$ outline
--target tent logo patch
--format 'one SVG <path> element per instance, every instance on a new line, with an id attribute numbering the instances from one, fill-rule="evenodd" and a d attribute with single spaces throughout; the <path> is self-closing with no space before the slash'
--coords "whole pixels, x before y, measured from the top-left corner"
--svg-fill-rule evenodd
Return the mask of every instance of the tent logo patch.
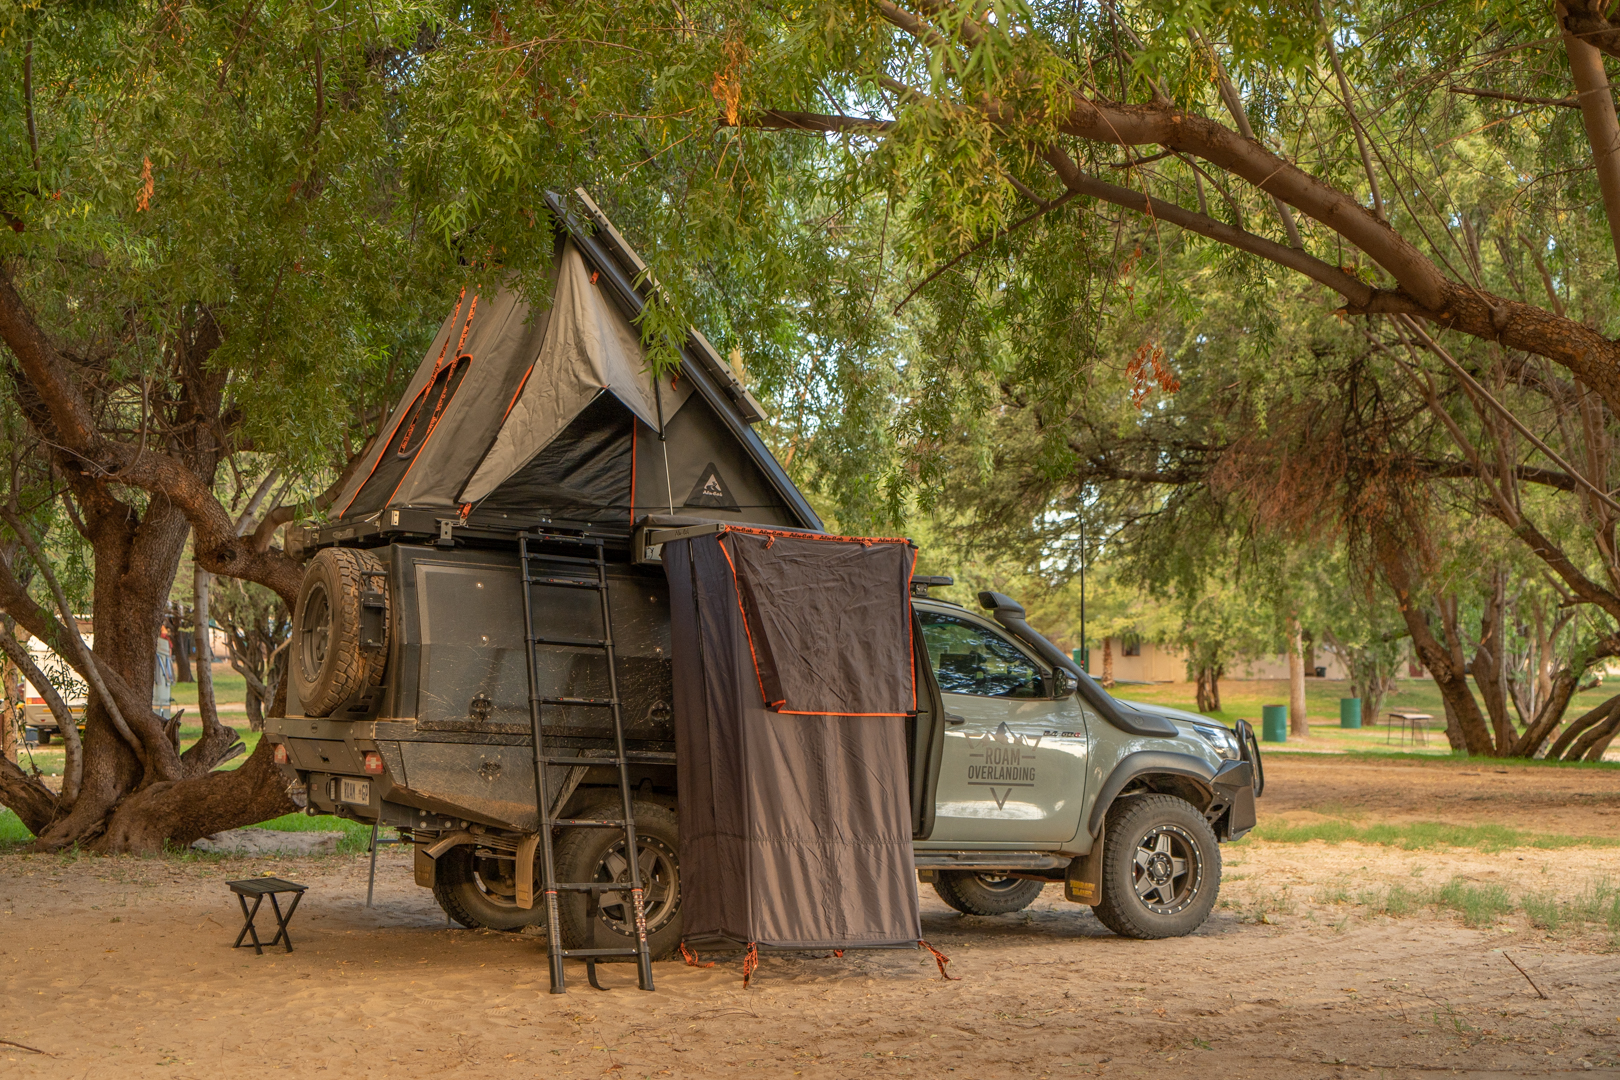
<path id="1" fill-rule="evenodd" d="M 715 465 L 711 461 L 703 471 L 690 493 L 684 505 L 688 507 L 697 507 L 735 511 L 739 509 L 738 504 L 721 478 Z"/>
<path id="2" fill-rule="evenodd" d="M 1033 788 L 1036 783 L 1036 753 L 1041 737 L 1030 738 L 1014 733 L 1003 722 L 994 731 L 973 738 L 967 773 L 967 786 L 983 786 L 989 788 L 999 810 L 1003 809 L 1014 788 Z"/>

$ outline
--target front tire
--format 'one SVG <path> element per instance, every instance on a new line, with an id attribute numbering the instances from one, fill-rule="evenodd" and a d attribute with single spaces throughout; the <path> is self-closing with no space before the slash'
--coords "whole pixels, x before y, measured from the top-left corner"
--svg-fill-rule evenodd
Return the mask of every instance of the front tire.
<path id="1" fill-rule="evenodd" d="M 1128 797 L 1110 809 L 1107 819 L 1100 896 L 1094 910 L 1100 921 L 1117 935 L 1140 939 L 1157 939 L 1189 935 L 1206 921 L 1218 897 L 1222 861 L 1216 836 L 1201 812 L 1185 800 L 1160 793 Z"/>
<path id="2" fill-rule="evenodd" d="M 933 885 L 936 894 L 952 908 L 964 914 L 990 916 L 1012 913 L 1026 908 L 1038 898 L 1046 883 L 1038 880 L 1023 879 L 965 870 L 940 870 Z"/>
<path id="3" fill-rule="evenodd" d="M 538 881 L 534 888 L 535 905 L 527 910 L 516 905 L 515 859 L 479 857 L 471 845 L 453 847 L 438 858 L 434 878 L 433 895 L 443 910 L 456 922 L 469 929 L 484 928 L 505 931 L 517 931 L 529 926 L 545 926 L 545 910 Z"/>

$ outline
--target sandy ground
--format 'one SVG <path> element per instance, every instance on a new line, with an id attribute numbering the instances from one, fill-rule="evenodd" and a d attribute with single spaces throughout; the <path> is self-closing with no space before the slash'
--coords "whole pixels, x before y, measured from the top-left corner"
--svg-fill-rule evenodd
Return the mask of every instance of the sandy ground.
<path id="1" fill-rule="evenodd" d="M 1267 789 L 1260 803 L 1262 815 L 1280 815 L 1293 822 L 1308 820 L 1300 811 L 1369 822 L 1438 821 L 1453 824 L 1500 824 L 1536 833 L 1620 837 L 1620 770 L 1524 766 L 1481 760 L 1476 764 L 1423 764 L 1394 760 L 1348 761 L 1344 758 L 1297 755 L 1266 760 Z"/>
<path id="2" fill-rule="evenodd" d="M 1403 851 L 1375 846 L 1249 843 L 1228 848 L 1221 906 L 1202 930 L 1189 938 L 1143 943 L 1113 938 L 1085 908 L 1065 903 L 1054 886 L 1027 912 L 996 918 L 959 917 L 924 888 L 924 932 L 962 980 L 943 982 L 926 952 L 850 953 L 841 958 L 767 956 L 747 991 L 735 956 L 712 968 L 656 964 L 657 993 L 640 994 L 627 967 L 608 969 L 609 993 L 592 991 L 576 966 L 570 995 L 548 995 L 542 938 L 449 929 L 428 892 L 413 885 L 406 853 L 383 849 L 376 908 L 366 908 L 364 856 L 207 861 L 0 854 L 0 1038 L 48 1052 L 49 1057 L 0 1044 L 0 1077 L 166 1077 L 211 1080 L 277 1071 L 355 1080 L 413 1077 L 957 1076 L 995 1078 L 1090 1076 L 1276 1077 L 1620 1075 L 1620 942 L 1600 925 L 1537 931 L 1518 913 L 1472 929 L 1455 913 L 1421 905 L 1397 919 L 1353 900 L 1398 886 L 1418 891 L 1457 879 L 1524 893 L 1575 895 L 1605 878 L 1620 883 L 1620 849 Z M 241 919 L 223 881 L 269 872 L 308 884 L 291 955 L 229 949 Z M 1268 807 L 1297 813 L 1322 791 L 1359 792 L 1393 814 L 1424 805 L 1399 801 L 1418 781 L 1398 768 L 1349 777 L 1278 763 Z M 1570 777 L 1558 826 L 1565 833 L 1580 791 L 1614 794 L 1620 775 L 1557 774 Z M 1545 769 L 1500 793 L 1509 804 L 1549 776 Z M 1543 1000 L 1508 957 L 1540 985 Z"/>

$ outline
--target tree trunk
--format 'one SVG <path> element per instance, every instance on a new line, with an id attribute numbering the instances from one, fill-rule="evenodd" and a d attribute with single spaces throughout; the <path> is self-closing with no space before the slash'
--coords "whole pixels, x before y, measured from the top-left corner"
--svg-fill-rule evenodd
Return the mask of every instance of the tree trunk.
<path id="1" fill-rule="evenodd" d="M 1200 664 L 1196 672 L 1196 699 L 1198 711 L 1208 714 L 1220 711 L 1219 679 L 1223 669 L 1222 665 L 1208 665 Z"/>
<path id="2" fill-rule="evenodd" d="M 20 671 L 8 659 L 0 660 L 0 691 L 3 691 L 4 700 L 0 707 L 0 757 L 13 763 L 17 761 L 19 739 L 22 731 L 25 699 Z"/>
<path id="3" fill-rule="evenodd" d="M 176 604 L 165 619 L 169 627 L 176 683 L 188 683 L 193 681 L 191 666 L 192 646 L 192 637 L 184 632 L 182 613 Z"/>
<path id="4" fill-rule="evenodd" d="M 1103 643 L 1103 662 L 1101 683 L 1103 687 L 1111 689 L 1114 685 L 1112 642 L 1112 637 L 1105 637 Z"/>
<path id="5" fill-rule="evenodd" d="M 1472 676 L 1481 693 L 1491 722 L 1492 753 L 1499 756 L 1507 754 L 1516 741 L 1516 733 L 1508 711 L 1509 703 L 1505 661 L 1507 637 L 1506 571 L 1498 570 L 1492 575 L 1492 586 L 1482 613 L 1478 646 L 1471 664 Z"/>
<path id="6" fill-rule="evenodd" d="M 1411 566 L 1409 546 L 1402 538 L 1380 536 L 1375 543 L 1375 555 L 1380 569 L 1395 594 L 1400 612 L 1410 634 L 1415 652 L 1440 691 L 1446 708 L 1448 737 L 1454 750 L 1463 750 L 1476 756 L 1491 756 L 1494 750 L 1489 730 L 1468 684 L 1461 659 L 1460 642 L 1456 635 L 1454 598 L 1439 598 L 1438 603 L 1447 639 L 1445 646 L 1436 638 L 1427 616 L 1418 600 Z"/>
<path id="7" fill-rule="evenodd" d="M 1289 615 L 1289 647 L 1288 656 L 1289 678 L 1289 702 L 1290 734 L 1307 738 L 1310 732 L 1307 714 L 1302 626 L 1297 616 Z"/>

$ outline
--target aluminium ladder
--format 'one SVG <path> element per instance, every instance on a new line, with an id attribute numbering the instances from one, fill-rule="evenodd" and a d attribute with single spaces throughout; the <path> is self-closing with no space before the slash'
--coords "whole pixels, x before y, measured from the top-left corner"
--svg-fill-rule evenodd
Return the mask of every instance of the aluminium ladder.
<path id="1" fill-rule="evenodd" d="M 644 893 L 634 820 L 628 766 L 638 756 L 627 753 L 618 688 L 607 570 L 602 539 L 537 532 L 519 536 L 529 697 L 543 889 L 546 906 L 551 994 L 566 993 L 564 961 L 572 957 L 586 961 L 589 983 L 601 990 L 596 975 L 596 960 L 611 957 L 635 957 L 640 990 L 654 990 L 646 927 Z M 590 898 L 589 910 L 594 917 L 597 899 L 604 893 L 624 893 L 624 882 L 561 882 L 557 881 L 552 831 L 565 828 L 608 828 L 623 830 L 636 938 L 632 947 L 565 949 L 562 944 L 557 902 L 559 892 L 583 892 Z M 613 765 L 617 768 L 621 801 L 620 819 L 583 819 L 558 817 L 564 807 L 552 807 L 546 765 L 578 766 L 587 761 L 592 765 Z M 542 718 L 545 707 L 607 709 L 612 717 L 614 746 L 613 757 L 548 755 L 543 739 Z M 549 696 L 541 692 L 537 650 L 542 647 L 596 650 L 604 656 L 608 674 L 609 698 Z M 535 589 L 587 589 L 598 593 L 603 636 L 599 639 L 555 637 L 536 633 L 534 595 Z M 593 547 L 594 557 L 565 556 L 531 551 L 531 543 Z M 572 572 L 534 571 L 536 562 L 572 568 Z"/>

